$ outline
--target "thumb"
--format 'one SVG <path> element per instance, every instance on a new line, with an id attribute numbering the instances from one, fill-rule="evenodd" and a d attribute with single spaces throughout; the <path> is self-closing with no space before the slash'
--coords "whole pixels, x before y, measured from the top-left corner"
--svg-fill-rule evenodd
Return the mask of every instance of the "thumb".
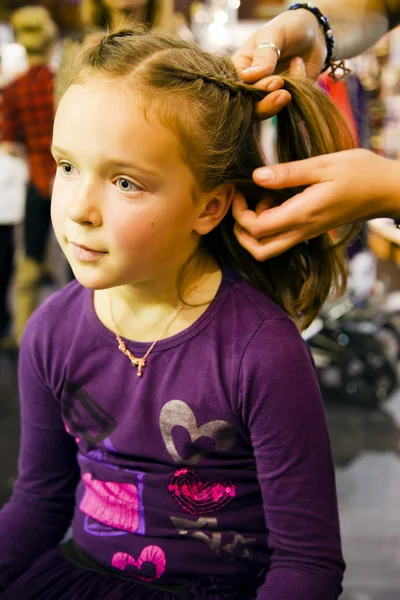
<path id="1" fill-rule="evenodd" d="M 322 156 L 292 162 L 273 165 L 256 169 L 253 174 L 253 179 L 259 186 L 271 189 L 280 189 L 311 185 L 323 181 L 323 165 L 327 163 Z"/>

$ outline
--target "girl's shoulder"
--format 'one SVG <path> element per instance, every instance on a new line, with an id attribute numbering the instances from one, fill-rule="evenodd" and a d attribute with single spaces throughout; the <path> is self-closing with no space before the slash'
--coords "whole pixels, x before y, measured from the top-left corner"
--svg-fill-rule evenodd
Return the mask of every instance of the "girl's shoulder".
<path id="1" fill-rule="evenodd" d="M 260 361 L 264 362 L 271 356 L 278 357 L 277 346 L 281 348 L 286 357 L 299 352 L 305 356 L 308 363 L 309 357 L 309 349 L 293 319 L 275 302 L 253 286 L 234 271 L 224 272 L 225 280 L 229 281 L 231 287 L 225 307 L 225 315 L 230 324 L 226 336 L 230 335 L 232 339 L 240 339 L 245 349 L 243 356 L 249 355 L 255 367 Z"/>
<path id="2" fill-rule="evenodd" d="M 286 348 L 285 353 L 289 347 L 295 351 L 304 348 L 305 343 L 295 322 L 276 302 L 254 287 L 236 272 L 224 270 L 224 279 L 229 285 L 229 291 L 225 299 L 222 310 L 218 316 L 224 332 L 224 340 L 228 343 L 236 344 L 239 339 L 242 353 L 238 351 L 242 357 L 250 353 L 254 359 L 253 354 L 258 355 L 258 359 L 254 361 L 254 365 L 267 360 L 269 356 L 275 354 L 277 345 Z"/>
<path id="3" fill-rule="evenodd" d="M 236 311 L 240 313 L 246 312 L 248 318 L 258 322 L 282 320 L 286 322 L 293 323 L 291 317 L 275 302 L 264 293 L 257 289 L 252 285 L 243 277 L 232 270 L 224 268 L 224 279 L 231 284 L 231 300 L 236 306 Z M 249 320 L 245 324 L 249 326 Z"/>

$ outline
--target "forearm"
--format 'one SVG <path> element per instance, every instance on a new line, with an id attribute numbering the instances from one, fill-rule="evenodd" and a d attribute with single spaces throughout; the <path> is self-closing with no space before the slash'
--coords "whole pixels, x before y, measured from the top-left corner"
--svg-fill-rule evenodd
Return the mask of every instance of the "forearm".
<path id="1" fill-rule="evenodd" d="M 314 0 L 314 3 L 328 19 L 335 34 L 335 57 L 340 58 L 350 58 L 365 51 L 379 40 L 389 29 L 389 20 L 400 13 L 400 0 Z M 294 2 L 290 1 L 289 5 Z"/>
<path id="2" fill-rule="evenodd" d="M 249 429 L 257 464 L 257 473 L 263 497 L 270 555 L 265 581 L 257 593 L 257 600 L 337 600 L 341 592 L 344 565 L 342 557 L 333 461 L 330 448 L 324 409 L 308 346 L 301 340 L 293 323 L 282 321 L 272 322 L 266 321 L 248 347 L 241 374 L 240 392 L 249 386 L 251 391 L 247 424 Z M 280 340 L 273 350 L 264 348 L 266 339 Z M 269 384 L 266 391 L 265 380 Z"/>
<path id="3" fill-rule="evenodd" d="M 46 340 L 51 335 L 46 329 L 47 310 L 38 309 L 26 326 L 20 348 L 19 363 L 19 384 L 21 419 L 21 442 L 18 475 L 10 501 L 0 512 L 0 591 L 5 588 L 32 564 L 37 560 L 40 555 L 60 542 L 72 519 L 75 503 L 75 492 L 79 479 L 76 444 L 73 437 L 66 432 L 62 417 L 60 403 L 48 381 L 46 354 Z"/>
<path id="4" fill-rule="evenodd" d="M 335 41 L 336 45 L 335 52 L 336 57 L 341 58 L 350 58 L 359 54 L 365 51 L 377 42 L 389 29 L 389 9 L 385 0 L 319 0 L 315 3 L 328 18 L 335 35 Z"/>
<path id="5" fill-rule="evenodd" d="M 0 512 L 0 537 L 2 541 L 0 549 L 0 594 L 42 554 L 60 543 L 72 519 L 73 497 L 68 498 L 35 500 L 24 498 L 23 494 L 15 493 L 9 503 Z"/>

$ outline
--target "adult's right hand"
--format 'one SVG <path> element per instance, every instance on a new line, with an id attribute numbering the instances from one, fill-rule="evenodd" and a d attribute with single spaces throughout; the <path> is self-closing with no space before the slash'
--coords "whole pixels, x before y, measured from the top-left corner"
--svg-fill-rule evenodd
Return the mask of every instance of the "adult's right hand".
<path id="1" fill-rule="evenodd" d="M 397 218 L 400 214 L 400 162 L 381 157 L 365 149 L 354 149 L 289 163 L 283 163 L 267 167 L 261 167 L 254 172 L 253 178 L 256 183 L 264 188 L 276 190 L 300 186 L 308 186 L 304 191 L 294 196 L 278 207 L 269 208 L 268 194 L 254 211 L 249 210 L 243 196 L 237 194 L 233 206 L 233 214 L 236 220 L 235 232 L 239 241 L 257 260 L 262 261 L 277 255 L 299 243 L 317 236 L 330 230 L 356 221 L 384 216 Z"/>
<path id="2" fill-rule="evenodd" d="M 284 81 L 278 77 L 271 78 L 270 76 L 291 70 L 294 58 L 301 59 L 302 68 L 304 75 L 316 79 L 324 65 L 327 53 L 327 49 L 325 36 L 317 18 L 308 10 L 300 9 L 293 11 L 285 11 L 254 32 L 241 48 L 233 55 L 232 60 L 241 79 L 247 83 L 270 92 L 258 105 L 258 113 L 263 118 L 267 118 L 279 112 L 291 99 L 290 94 L 285 90 L 281 90 Z M 269 42 L 274 44 L 282 51 L 279 61 L 276 53 L 273 49 L 264 46 L 260 48 L 258 45 Z M 290 74 L 296 76 L 295 70 Z"/>

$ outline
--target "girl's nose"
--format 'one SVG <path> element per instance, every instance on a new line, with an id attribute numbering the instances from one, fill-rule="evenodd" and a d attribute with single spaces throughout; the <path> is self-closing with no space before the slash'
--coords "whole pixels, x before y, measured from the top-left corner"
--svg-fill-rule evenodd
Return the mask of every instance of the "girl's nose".
<path id="1" fill-rule="evenodd" d="M 79 190 L 71 205 L 69 206 L 68 213 L 69 218 L 76 223 L 83 225 L 87 225 L 95 227 L 99 227 L 102 223 L 101 211 L 98 202 L 99 195 L 98 190 L 96 192 L 94 185 L 84 184 Z"/>

